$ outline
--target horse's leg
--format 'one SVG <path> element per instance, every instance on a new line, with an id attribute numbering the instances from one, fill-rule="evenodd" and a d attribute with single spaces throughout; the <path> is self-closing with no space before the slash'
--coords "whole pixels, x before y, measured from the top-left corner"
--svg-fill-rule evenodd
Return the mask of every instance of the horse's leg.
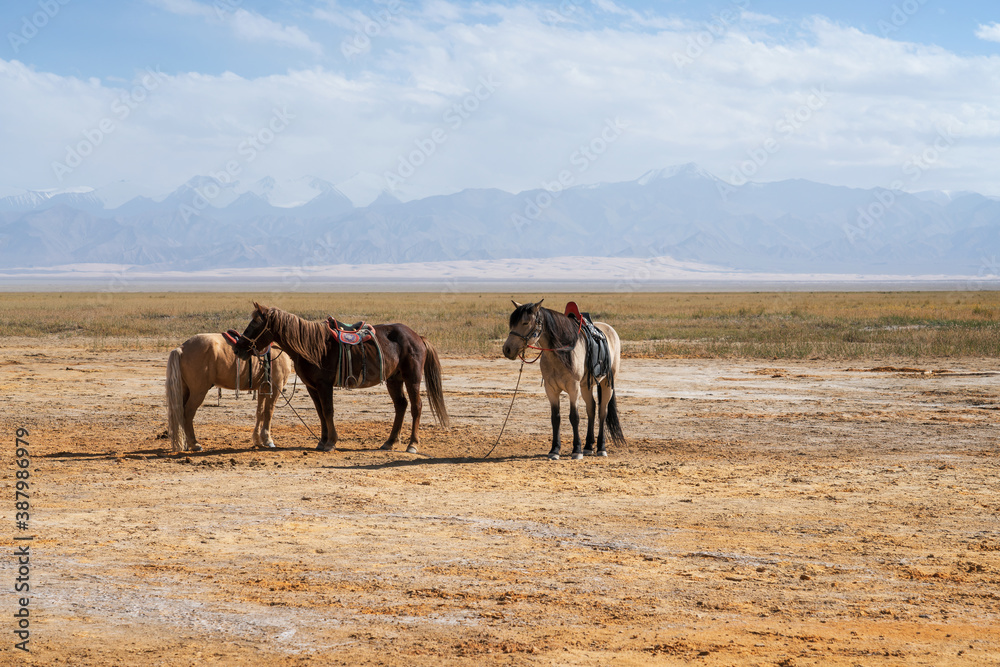
<path id="1" fill-rule="evenodd" d="M 328 422 L 326 444 L 322 451 L 334 451 L 339 438 L 335 426 L 335 417 L 333 399 L 333 383 L 322 386 L 319 390 L 322 406 Z"/>
<path id="2" fill-rule="evenodd" d="M 597 390 L 598 394 L 599 408 L 599 432 L 597 442 L 597 456 L 607 456 L 605 445 L 605 424 L 608 411 L 608 407 L 614 390 L 606 380 L 598 385 Z"/>
<path id="3" fill-rule="evenodd" d="M 583 396 L 587 414 L 587 431 L 586 440 L 584 448 L 584 453 L 593 453 L 595 441 L 595 427 L 596 405 L 593 393 L 593 388 L 589 386 L 584 390 L 581 384 L 581 392 Z"/>
<path id="4" fill-rule="evenodd" d="M 277 392 L 272 388 L 270 395 L 265 394 L 261 389 L 258 389 L 258 401 L 255 430 L 253 436 L 253 442 L 254 446 L 265 448 L 275 448 L 275 444 L 272 439 L 269 430 L 270 423 L 273 413 Z"/>
<path id="5" fill-rule="evenodd" d="M 389 436 L 385 443 L 380 447 L 384 450 L 391 450 L 394 445 L 398 440 L 407 405 L 407 400 L 403 392 L 403 383 L 400 377 L 395 377 L 390 379 L 386 380 L 386 386 L 394 406 L 395 410 L 395 415 L 393 425 Z"/>
<path id="6" fill-rule="evenodd" d="M 308 385 L 306 385 L 307 390 L 313 402 L 319 417 L 321 428 L 321 432 L 320 439 L 316 447 L 317 450 L 326 451 L 328 435 L 328 428 L 326 416 L 322 403 L 319 390 Z"/>
<path id="7" fill-rule="evenodd" d="M 579 432 L 579 424 L 580 420 L 578 410 L 577 400 L 579 391 L 579 385 L 572 385 L 567 392 L 569 399 L 569 419 L 572 430 L 573 438 L 573 459 L 582 459 L 584 456 L 582 450 L 582 444 Z"/>
<path id="8" fill-rule="evenodd" d="M 419 425 L 421 416 L 422 406 L 418 376 L 418 380 L 406 382 L 406 388 L 409 399 L 412 419 L 412 426 L 409 444 L 407 448 L 407 452 L 413 454 L 417 453 L 418 435 Z"/>
<path id="9" fill-rule="evenodd" d="M 185 398 L 184 411 L 184 429 L 189 451 L 202 451 L 203 447 L 197 443 L 193 427 L 193 421 L 197 411 L 207 394 L 210 387 L 202 389 L 189 389 Z"/>
<path id="10" fill-rule="evenodd" d="M 559 433 L 560 425 L 560 412 L 559 399 L 561 391 L 555 387 L 555 382 L 546 382 L 545 387 L 546 393 L 550 403 L 552 432 L 552 445 L 548 457 L 552 460 L 558 460 L 560 455 L 561 445 Z"/>

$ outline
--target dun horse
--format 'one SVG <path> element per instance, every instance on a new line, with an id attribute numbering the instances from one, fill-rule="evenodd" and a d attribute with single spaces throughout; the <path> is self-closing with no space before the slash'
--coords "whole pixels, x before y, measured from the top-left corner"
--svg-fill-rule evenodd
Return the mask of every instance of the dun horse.
<path id="1" fill-rule="evenodd" d="M 582 459 L 585 452 L 606 457 L 606 433 L 616 445 L 625 443 L 618 416 L 613 381 L 618 372 L 620 361 L 620 339 L 611 325 L 600 322 L 593 322 L 607 337 L 610 356 L 610 368 L 602 378 L 593 378 L 587 368 L 586 342 L 581 332 L 581 324 L 564 314 L 541 306 L 542 302 L 523 304 L 513 301 L 515 309 L 509 318 L 510 332 L 503 346 L 503 354 L 509 359 L 523 358 L 527 348 L 540 350 L 540 367 L 551 410 L 552 446 L 548 456 L 555 461 L 559 458 L 561 447 L 560 434 L 560 396 L 564 391 L 569 397 L 569 419 L 573 432 L 573 459 Z M 588 417 L 586 448 L 581 448 L 577 399 L 582 392 Z M 597 448 L 594 452 L 594 434 L 595 403 L 599 403 L 599 430 L 596 440 Z M 597 398 L 596 402 L 593 393 L 593 384 L 597 384 Z"/>
<path id="2" fill-rule="evenodd" d="M 370 387 L 384 380 L 395 409 L 395 416 L 391 432 L 381 449 L 389 451 L 398 440 L 409 398 L 412 426 L 407 452 L 416 453 L 421 410 L 420 384 L 424 376 L 427 381 L 427 392 L 432 412 L 442 425 L 447 426 L 449 421 L 443 398 L 440 361 L 434 348 L 428 340 L 402 324 L 382 324 L 373 326 L 375 339 L 359 345 L 347 346 L 332 335 L 326 321 L 309 321 L 277 308 L 264 307 L 255 302 L 251 321 L 242 335 L 259 349 L 273 341 L 286 351 L 293 361 L 297 376 L 305 385 L 313 401 L 321 423 L 321 436 L 316 449 L 322 451 L 333 451 L 338 440 L 334 419 L 333 387 L 343 385 L 349 376 L 353 387 Z M 357 378 L 341 367 L 344 363 L 354 368 L 373 369 Z"/>
<path id="3" fill-rule="evenodd" d="M 266 383 L 259 358 L 254 364 L 244 362 L 237 367 L 237 356 L 232 346 L 228 344 L 222 334 L 205 333 L 193 336 L 169 353 L 166 376 L 167 414 L 168 432 L 174 451 L 201 451 L 193 429 L 193 420 L 207 393 L 214 385 L 224 389 L 257 390 L 258 396 L 255 427 L 252 438 L 252 445 L 271 448 L 275 446 L 269 430 L 275 403 L 292 371 L 292 361 L 280 350 L 272 348 L 269 352 L 271 359 L 270 387 Z M 252 366 L 257 369 L 250 378 Z M 237 371 L 240 376 L 237 388 Z"/>

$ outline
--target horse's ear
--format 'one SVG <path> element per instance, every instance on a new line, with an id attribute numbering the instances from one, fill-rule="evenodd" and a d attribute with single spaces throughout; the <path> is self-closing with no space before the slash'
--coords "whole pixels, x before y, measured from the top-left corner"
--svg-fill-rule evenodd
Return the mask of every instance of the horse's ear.
<path id="1" fill-rule="evenodd" d="M 522 304 L 512 299 L 513 300 L 511 300 L 516 309 L 517 308 L 519 308 L 523 305 Z"/>
<path id="2" fill-rule="evenodd" d="M 255 301 L 254 300 L 253 304 L 256 311 L 262 314 L 265 314 L 267 310 L 268 309 L 257 302 Z"/>
<path id="3" fill-rule="evenodd" d="M 532 306 L 532 311 L 537 312 L 540 308 L 544 300 L 544 298 Z"/>

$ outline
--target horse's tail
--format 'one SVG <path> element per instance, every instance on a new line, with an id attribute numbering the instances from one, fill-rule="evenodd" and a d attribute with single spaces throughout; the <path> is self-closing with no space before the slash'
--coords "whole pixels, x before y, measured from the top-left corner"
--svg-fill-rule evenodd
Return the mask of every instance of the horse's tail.
<path id="1" fill-rule="evenodd" d="M 181 369 L 181 348 L 178 347 L 171 351 L 168 357 L 166 377 L 167 427 L 169 438 L 174 451 L 184 451 L 187 447 L 185 432 L 183 426 L 184 407 L 183 396 L 183 381 Z"/>
<path id="2" fill-rule="evenodd" d="M 439 423 L 445 427 L 449 427 L 449 418 L 444 401 L 442 382 L 441 364 L 437 353 L 431 342 L 421 336 L 426 349 L 424 365 L 424 376 L 426 381 L 428 397 L 432 412 Z"/>
<path id="3" fill-rule="evenodd" d="M 605 422 L 605 427 L 613 445 L 618 446 L 622 446 L 626 443 L 619 417 L 617 406 L 616 396 L 617 392 L 614 391 L 614 378 L 613 373 L 609 375 L 609 388 L 612 393 L 609 402 Z M 598 388 L 599 396 L 602 388 L 599 383 Z"/>

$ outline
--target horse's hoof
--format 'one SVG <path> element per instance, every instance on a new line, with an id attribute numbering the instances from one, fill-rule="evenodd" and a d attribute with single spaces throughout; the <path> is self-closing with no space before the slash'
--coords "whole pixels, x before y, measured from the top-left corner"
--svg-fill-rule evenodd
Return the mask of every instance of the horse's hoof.
<path id="1" fill-rule="evenodd" d="M 549 454 L 548 457 L 549 459 L 554 461 L 559 460 L 560 456 L 559 454 Z"/>
<path id="2" fill-rule="evenodd" d="M 380 450 L 388 451 L 392 449 L 394 444 L 395 443 L 389 442 L 387 442 L 380 447 Z"/>
<path id="3" fill-rule="evenodd" d="M 585 457 L 584 456 L 582 452 L 577 452 L 572 455 L 573 460 L 581 460 Z"/>
<path id="4" fill-rule="evenodd" d="M 203 451 L 203 447 L 198 444 L 194 444 L 189 450 L 198 452 Z"/>
<path id="5" fill-rule="evenodd" d="M 596 456 L 603 457 L 607 457 L 607 452 L 603 450 L 596 452 Z"/>
<path id="6" fill-rule="evenodd" d="M 318 451 L 327 451 L 324 449 L 325 445 L 323 442 L 319 442 L 315 448 Z"/>
<path id="7" fill-rule="evenodd" d="M 417 449 L 412 445 L 411 445 L 407 447 L 406 452 L 411 454 L 415 454 L 417 453 Z"/>

